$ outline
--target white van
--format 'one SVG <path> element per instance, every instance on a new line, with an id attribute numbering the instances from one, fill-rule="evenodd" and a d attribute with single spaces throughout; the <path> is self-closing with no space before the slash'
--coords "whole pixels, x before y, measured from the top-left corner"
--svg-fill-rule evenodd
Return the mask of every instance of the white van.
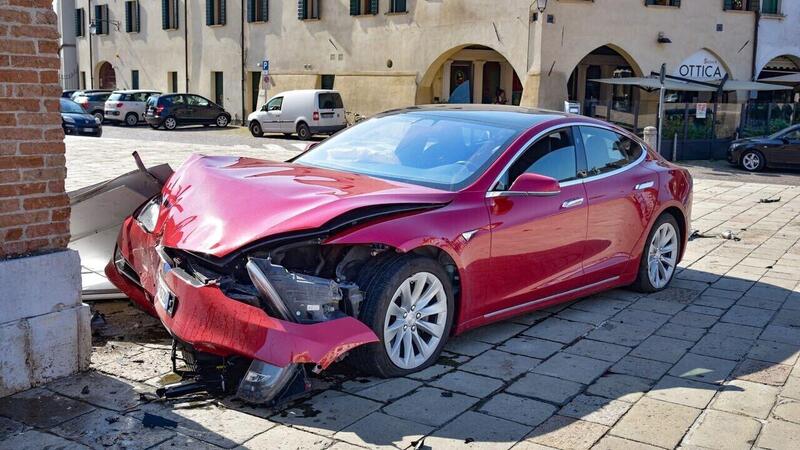
<path id="1" fill-rule="evenodd" d="M 346 127 L 345 111 L 340 94 L 333 90 L 295 90 L 283 92 L 273 97 L 258 110 L 248 116 L 249 129 L 254 136 L 259 137 L 266 133 L 283 133 L 289 135 L 296 133 L 300 139 L 308 140 L 315 134 L 332 134 Z"/>

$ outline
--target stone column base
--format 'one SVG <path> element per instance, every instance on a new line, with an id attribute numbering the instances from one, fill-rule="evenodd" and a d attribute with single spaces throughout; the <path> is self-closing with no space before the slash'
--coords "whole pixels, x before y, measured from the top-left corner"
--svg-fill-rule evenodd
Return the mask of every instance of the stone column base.
<path id="1" fill-rule="evenodd" d="M 0 261 L 0 347 L 0 398 L 88 368 L 91 353 L 90 307 L 80 302 L 80 261 L 77 251 L 67 250 L 46 254 Z"/>

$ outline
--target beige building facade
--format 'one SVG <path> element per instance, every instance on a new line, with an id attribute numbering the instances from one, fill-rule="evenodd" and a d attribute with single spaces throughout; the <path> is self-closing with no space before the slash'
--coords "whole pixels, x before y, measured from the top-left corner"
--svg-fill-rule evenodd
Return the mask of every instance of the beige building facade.
<path id="1" fill-rule="evenodd" d="M 725 0 L 684 1 L 670 0 L 548 0 L 542 13 L 543 0 L 302 0 L 77 0 L 76 29 L 85 31 L 76 38 L 81 86 L 152 89 L 198 93 L 221 103 L 237 121 L 245 117 L 267 97 L 287 89 L 331 87 L 341 91 L 347 110 L 367 115 L 394 108 L 436 102 L 510 103 L 563 110 L 565 100 L 577 101 L 600 116 L 604 107 L 623 110 L 649 94 L 592 83 L 591 78 L 648 75 L 665 63 L 670 74 L 678 74 L 682 65 L 711 60 L 733 79 L 752 79 L 755 20 L 753 12 L 725 10 Z M 270 60 L 269 80 L 264 84 L 260 62 Z M 97 28 L 102 34 L 91 34 L 91 28 Z M 129 17 L 137 10 L 135 24 Z"/>

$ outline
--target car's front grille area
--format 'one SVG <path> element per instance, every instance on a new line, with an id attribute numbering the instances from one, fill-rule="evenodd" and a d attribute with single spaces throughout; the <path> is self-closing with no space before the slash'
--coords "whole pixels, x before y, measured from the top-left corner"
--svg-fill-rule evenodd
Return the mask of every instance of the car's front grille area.
<path id="1" fill-rule="evenodd" d="M 141 281 L 138 275 L 134 269 L 131 265 L 124 257 L 118 247 L 117 247 L 115 251 L 115 255 L 114 260 L 115 266 L 120 273 L 140 287 L 141 287 Z"/>

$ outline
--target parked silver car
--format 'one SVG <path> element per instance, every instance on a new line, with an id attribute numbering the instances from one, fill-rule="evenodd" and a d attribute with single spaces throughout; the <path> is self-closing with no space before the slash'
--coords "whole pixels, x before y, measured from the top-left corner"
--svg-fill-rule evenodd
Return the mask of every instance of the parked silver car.
<path id="1" fill-rule="evenodd" d="M 160 91 L 146 90 L 122 90 L 115 91 L 106 99 L 104 110 L 105 119 L 114 122 L 123 122 L 129 126 L 134 126 L 145 119 L 146 103 L 148 98 L 154 95 L 160 95 Z"/>
<path id="2" fill-rule="evenodd" d="M 91 114 L 97 118 L 102 122 L 104 119 L 105 102 L 110 95 L 112 91 L 93 91 L 87 92 L 75 93 L 72 99 L 81 106 L 87 113 Z"/>

